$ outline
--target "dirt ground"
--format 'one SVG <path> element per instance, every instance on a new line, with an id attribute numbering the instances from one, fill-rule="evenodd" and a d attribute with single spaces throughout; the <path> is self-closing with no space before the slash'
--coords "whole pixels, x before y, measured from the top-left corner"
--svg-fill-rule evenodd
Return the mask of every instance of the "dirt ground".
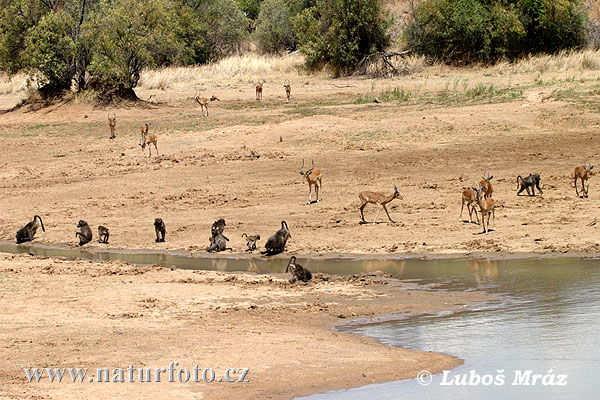
<path id="1" fill-rule="evenodd" d="M 598 98 L 595 71 L 519 75 L 459 70 L 454 75 L 416 76 L 393 79 L 311 79 L 293 81 L 292 102 L 286 105 L 284 89 L 276 82 L 265 84 L 263 103 L 255 102 L 253 85 L 214 86 L 202 94 L 216 94 L 222 101 L 210 103 L 210 116 L 204 119 L 193 101 L 194 91 L 140 90 L 139 97 L 153 101 L 143 106 L 104 107 L 75 102 L 38 109 L 26 107 L 0 115 L 0 238 L 14 240 L 15 232 L 37 213 L 43 217 L 47 232 L 38 232 L 36 242 L 76 244 L 76 223 L 84 218 L 95 232 L 98 225 L 110 227 L 110 248 L 181 249 L 201 253 L 208 244 L 211 223 L 221 217 L 227 221 L 226 235 L 234 252 L 243 253 L 246 245 L 241 233 L 261 234 L 260 249 L 285 219 L 293 235 L 287 246 L 288 253 L 322 254 L 341 253 L 413 253 L 526 252 L 541 253 L 594 252 L 598 251 L 596 216 L 600 198 L 592 176 L 589 199 L 577 198 L 572 178 L 575 166 L 598 160 Z M 459 222 L 462 190 L 480 179 L 485 170 L 494 176 L 495 230 L 484 236 L 480 225 Z M 372 190 L 390 194 L 396 184 L 403 198 L 388 205 L 394 224 L 381 212 L 378 225 L 360 224 L 358 191 Z M 298 172 L 303 159 L 322 168 L 322 201 L 308 206 L 308 187 Z M 543 197 L 516 196 L 516 176 L 541 172 Z M 149 132 L 157 135 L 160 156 L 147 157 L 140 147 L 140 125 L 145 121 L 153 122 Z M 400 88 L 415 97 L 409 101 L 355 102 L 358 97 Z M 153 220 L 160 216 L 167 225 L 167 243 L 154 243 Z M 117 114 L 117 138 L 109 141 L 108 112 Z M 467 90 L 493 87 L 497 95 L 474 97 Z M 368 221 L 374 220 L 377 207 L 369 204 L 364 212 Z M 18 100 L 5 95 L 1 103 L 7 107 Z"/>
<path id="2" fill-rule="evenodd" d="M 0 399 L 110 399 L 114 398 L 247 399 L 280 399 L 392 380 L 414 377 L 421 370 L 440 371 L 460 364 L 460 360 L 446 355 L 405 350 L 382 345 L 371 339 L 337 332 L 330 328 L 352 319 L 391 313 L 405 314 L 463 309 L 466 305 L 491 299 L 483 294 L 412 290 L 409 285 L 379 274 L 343 277 L 317 274 L 309 284 L 289 284 L 285 275 L 230 274 L 210 271 L 171 270 L 158 267 L 137 267 L 116 262 L 108 263 L 38 258 L 25 255 L 0 255 L 0 346 L 3 350 L 0 362 Z M 168 375 L 163 373 L 161 383 L 139 383 L 138 372 L 134 373 L 134 383 L 129 383 L 126 371 L 125 383 L 87 382 L 88 378 L 97 379 L 96 368 L 151 368 L 152 377 L 156 368 L 167 368 L 172 361 L 179 362 L 179 368 L 212 368 L 221 380 L 227 368 L 249 368 L 245 383 L 191 382 L 168 382 Z M 89 368 L 84 383 L 72 383 L 68 374 L 62 383 L 50 383 L 46 375 L 38 382 L 28 383 L 23 367 Z M 239 380 L 240 373 L 229 376 Z"/>

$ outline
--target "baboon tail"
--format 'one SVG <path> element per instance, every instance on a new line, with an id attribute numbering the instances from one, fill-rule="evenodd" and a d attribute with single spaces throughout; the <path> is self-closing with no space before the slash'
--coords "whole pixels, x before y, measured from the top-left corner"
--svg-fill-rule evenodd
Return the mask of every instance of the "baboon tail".
<path id="1" fill-rule="evenodd" d="M 310 271 L 308 270 L 306 270 L 306 277 L 307 281 L 311 280 L 312 279 L 312 275 Z"/>
<path id="2" fill-rule="evenodd" d="M 41 226 L 43 231 L 45 232 L 45 230 L 43 222 L 40 216 L 39 215 L 35 215 L 34 217 L 34 221 L 35 219 L 39 219 Z"/>
<path id="3" fill-rule="evenodd" d="M 520 189 L 520 185 L 519 180 L 523 181 L 523 178 L 519 175 L 516 180 L 517 185 L 516 190 L 519 190 Z"/>

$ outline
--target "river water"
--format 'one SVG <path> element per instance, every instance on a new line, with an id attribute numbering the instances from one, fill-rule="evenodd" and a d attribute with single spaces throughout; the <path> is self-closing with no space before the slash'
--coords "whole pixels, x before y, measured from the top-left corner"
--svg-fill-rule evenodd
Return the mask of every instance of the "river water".
<path id="1" fill-rule="evenodd" d="M 455 314 L 419 316 L 385 323 L 341 327 L 341 331 L 373 337 L 388 345 L 420 350 L 447 353 L 461 358 L 465 361 L 463 365 L 449 372 L 447 376 L 439 375 L 367 386 L 349 390 L 332 392 L 302 398 L 314 400 L 378 399 L 594 399 L 600 398 L 600 261 L 588 259 L 556 258 L 555 259 L 490 261 L 470 260 L 435 261 L 413 266 L 409 262 L 397 277 L 415 279 L 423 284 L 443 287 L 449 290 L 465 290 L 482 289 L 489 293 L 500 295 L 503 300 L 500 304 Z M 486 384 L 492 379 L 499 384 L 483 385 L 480 379 L 487 375 Z M 544 379 L 539 377 L 533 385 L 534 375 L 547 375 Z"/>

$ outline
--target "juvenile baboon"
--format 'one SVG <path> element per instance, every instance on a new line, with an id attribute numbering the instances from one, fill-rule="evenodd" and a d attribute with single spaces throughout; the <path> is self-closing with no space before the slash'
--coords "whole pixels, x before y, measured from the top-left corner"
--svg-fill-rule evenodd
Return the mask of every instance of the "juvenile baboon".
<path id="1" fill-rule="evenodd" d="M 166 231 L 165 224 L 161 218 L 156 218 L 154 222 L 155 231 L 156 235 L 156 242 L 165 242 L 165 235 Z"/>
<path id="2" fill-rule="evenodd" d="M 248 251 L 252 251 L 257 249 L 256 243 L 259 239 L 260 241 L 260 235 L 256 235 L 248 236 L 245 232 L 244 234 L 243 232 L 242 237 L 245 237 L 247 242 Z"/>
<path id="3" fill-rule="evenodd" d="M 517 196 L 519 196 L 522 191 L 526 190 L 528 195 L 535 197 L 535 189 L 536 187 L 542 196 L 543 192 L 540 186 L 540 180 L 541 178 L 539 173 L 534 174 L 529 174 L 527 177 L 523 178 L 519 175 L 517 178 L 517 190 L 518 188 Z"/>
<path id="4" fill-rule="evenodd" d="M 89 226 L 87 222 L 83 220 L 80 220 L 77 225 L 78 228 L 80 228 L 80 232 L 76 232 L 76 238 L 78 237 L 80 241 L 79 245 L 82 246 L 92 240 L 92 231 Z"/>
<path id="5" fill-rule="evenodd" d="M 226 224 L 225 220 L 222 218 L 213 223 L 211 229 L 211 235 L 213 238 L 220 234 L 228 241 L 230 240 L 222 234 L 225 228 Z"/>
<path id="6" fill-rule="evenodd" d="M 306 268 L 302 267 L 301 265 L 296 263 L 296 257 L 292 256 L 290 259 L 286 268 L 286 274 L 288 270 L 292 273 L 292 277 L 289 281 L 290 283 L 294 283 L 298 280 L 305 282 L 305 283 L 312 279 L 312 275 L 310 271 Z"/>
<path id="7" fill-rule="evenodd" d="M 484 172 L 482 179 L 479 184 L 481 185 L 483 192 L 484 196 L 484 199 L 488 199 L 487 198 L 492 196 L 493 191 L 493 187 L 492 186 L 491 181 L 493 178 L 493 176 L 491 176 L 487 173 Z"/>
<path id="8" fill-rule="evenodd" d="M 116 116 L 113 112 L 113 117 L 111 118 L 109 114 L 108 116 L 108 120 L 109 126 L 111 133 L 110 139 L 114 139 L 116 137 L 115 133 L 116 121 Z"/>
<path id="9" fill-rule="evenodd" d="M 289 81 L 286 81 L 283 86 L 284 86 L 287 98 L 287 101 L 285 102 L 289 103 L 290 102 L 291 92 L 291 85 Z"/>
<path id="10" fill-rule="evenodd" d="M 287 241 L 291 236 L 287 223 L 283 220 L 281 223 L 281 228 L 273 235 L 267 240 L 265 247 L 267 255 L 270 255 L 279 253 L 284 252 Z"/>
<path id="11" fill-rule="evenodd" d="M 256 90 L 256 100 L 258 101 L 262 101 L 263 82 L 262 80 L 257 83 L 255 88 Z"/>
<path id="12" fill-rule="evenodd" d="M 99 226 L 98 227 L 98 237 L 99 237 L 98 241 L 99 243 L 108 244 L 109 236 L 109 229 L 101 225 Z"/>
<path id="13" fill-rule="evenodd" d="M 45 233 L 45 229 L 41 218 L 39 215 L 35 215 L 32 221 L 28 223 L 22 228 L 17 231 L 16 236 L 16 243 L 18 244 L 29 241 L 32 241 L 36 232 L 40 226 Z"/>
<path id="14" fill-rule="evenodd" d="M 208 117 L 209 113 L 208 112 L 208 103 L 214 101 L 220 101 L 217 97 L 213 95 L 210 99 L 206 98 L 201 98 L 198 96 L 195 97 L 195 101 L 199 104 L 200 104 L 202 115 Z M 203 112 L 206 111 L 206 114 Z"/>
<path id="15" fill-rule="evenodd" d="M 391 218 L 387 209 L 386 205 L 396 198 L 403 199 L 398 190 L 397 185 L 394 188 L 394 193 L 388 196 L 378 192 L 366 191 L 360 192 L 359 195 L 361 202 L 359 209 L 360 210 L 362 223 L 366 223 L 364 216 L 364 211 L 363 211 L 367 204 L 377 204 L 381 205 L 383 209 L 386 213 L 391 223 L 396 223 Z M 375 225 L 377 219 L 381 209 L 379 209 L 375 218 L 372 225 Z"/>
<path id="16" fill-rule="evenodd" d="M 585 183 L 592 175 L 592 171 L 593 167 L 588 161 L 581 166 L 577 166 L 575 169 L 574 178 L 574 182 L 576 193 L 578 197 L 583 197 L 588 198 L 589 182 L 587 188 L 585 187 Z M 583 195 L 580 196 L 577 186 L 577 180 L 579 179 L 581 180 L 582 190 Z"/>

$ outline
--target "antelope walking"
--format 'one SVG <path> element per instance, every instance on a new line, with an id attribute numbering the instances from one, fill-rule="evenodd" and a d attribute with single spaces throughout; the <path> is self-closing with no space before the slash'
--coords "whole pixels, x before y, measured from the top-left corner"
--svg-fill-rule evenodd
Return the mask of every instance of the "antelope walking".
<path id="1" fill-rule="evenodd" d="M 486 199 L 482 199 L 482 193 L 484 193 L 484 187 L 480 184 L 478 189 L 474 187 L 473 188 L 476 192 L 476 197 L 475 199 L 480 209 L 480 212 L 482 216 L 481 220 L 485 234 L 489 232 L 490 214 L 492 215 L 495 223 L 495 202 L 493 198 L 489 197 Z M 485 220 L 486 214 L 488 217 L 487 227 L 485 221 Z"/>
<path id="2" fill-rule="evenodd" d="M 586 190 L 584 182 L 586 181 L 592 176 L 592 171 L 593 167 L 588 161 L 581 166 L 576 166 L 574 173 L 574 182 L 576 193 L 578 197 L 582 197 L 588 198 L 589 182 Z M 582 196 L 580 196 L 577 186 L 577 180 L 579 179 L 581 180 L 582 190 Z"/>
<path id="3" fill-rule="evenodd" d="M 317 203 L 320 201 L 319 196 L 319 189 L 322 195 L 322 180 L 321 171 L 319 168 L 315 168 L 314 161 L 312 159 L 312 167 L 305 172 L 304 169 L 304 158 L 303 163 L 299 170 L 300 175 L 304 176 L 303 181 L 307 181 L 309 185 L 309 200 L 306 204 L 311 204 L 313 203 L 311 199 L 312 195 L 312 186 L 315 185 L 316 196 L 316 200 L 313 202 Z"/>
<path id="4" fill-rule="evenodd" d="M 157 136 L 155 135 L 146 136 L 148 135 L 148 131 L 151 124 L 152 123 L 145 123 L 141 128 L 141 141 L 140 145 L 142 149 L 143 152 L 145 148 L 148 145 L 149 153 L 148 157 L 151 157 L 151 149 L 150 145 L 153 144 L 156 150 L 157 155 L 159 155 L 159 153 L 157 147 Z"/>
<path id="5" fill-rule="evenodd" d="M 487 198 L 492 196 L 493 190 L 493 188 L 491 182 L 493 176 L 490 176 L 488 172 L 487 175 L 484 171 L 484 176 L 483 174 L 482 179 L 479 184 L 482 188 L 484 195 L 484 199 L 488 199 Z"/>
<path id="6" fill-rule="evenodd" d="M 359 197 L 362 203 L 359 208 L 361 215 L 362 222 L 366 223 L 364 216 L 364 209 L 367 204 L 376 204 L 381 205 L 383 209 L 386 213 L 391 223 L 396 223 L 391 218 L 387 209 L 386 205 L 396 198 L 403 199 L 398 190 L 397 185 L 394 188 L 394 193 L 388 196 L 378 192 L 367 191 L 363 191 L 359 193 Z M 381 210 L 379 209 L 373 223 L 374 226 Z"/>
<path id="7" fill-rule="evenodd" d="M 286 81 L 283 86 L 284 86 L 287 98 L 287 101 L 285 102 L 289 103 L 290 102 L 291 92 L 291 85 L 289 81 Z"/>
<path id="8" fill-rule="evenodd" d="M 469 213 L 469 221 L 467 222 L 472 222 L 472 212 L 474 212 L 477 219 L 477 224 L 480 223 L 477 211 L 474 204 L 472 204 L 476 202 L 476 196 L 477 194 L 475 190 L 471 189 L 465 189 L 462 193 L 462 200 L 461 213 L 458 221 L 462 221 L 462 215 L 465 203 L 467 204 L 467 209 Z"/>
<path id="9" fill-rule="evenodd" d="M 215 101 L 220 101 L 217 97 L 213 95 L 210 99 L 206 98 L 201 98 L 198 96 L 195 97 L 195 101 L 200 105 L 202 114 L 203 116 L 208 117 L 209 113 L 208 112 L 208 103 L 217 100 Z M 206 115 L 205 116 L 204 111 L 206 111 Z"/>
<path id="10" fill-rule="evenodd" d="M 115 133 L 116 121 L 116 115 L 114 112 L 112 119 L 108 113 L 108 120 L 109 126 L 111 133 L 110 139 L 114 139 L 116 137 Z"/>
<path id="11" fill-rule="evenodd" d="M 256 100 L 258 101 L 262 101 L 262 97 L 263 85 L 264 82 L 262 80 L 257 83 L 255 88 L 256 92 Z"/>

